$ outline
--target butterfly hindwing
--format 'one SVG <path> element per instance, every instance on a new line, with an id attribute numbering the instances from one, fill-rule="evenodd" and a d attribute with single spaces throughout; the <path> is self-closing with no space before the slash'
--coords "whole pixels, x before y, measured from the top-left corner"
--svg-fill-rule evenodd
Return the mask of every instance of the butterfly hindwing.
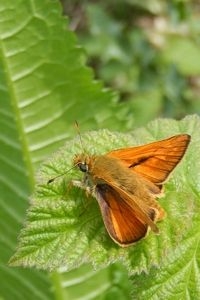
<path id="1" fill-rule="evenodd" d="M 117 191 L 110 186 L 106 184 L 100 184 L 96 186 L 96 197 L 100 207 L 104 223 L 109 234 L 113 240 L 122 246 L 127 246 L 139 240 L 144 237 L 147 233 L 148 229 L 148 225 L 142 222 L 137 216 L 134 210 L 130 208 Z"/>

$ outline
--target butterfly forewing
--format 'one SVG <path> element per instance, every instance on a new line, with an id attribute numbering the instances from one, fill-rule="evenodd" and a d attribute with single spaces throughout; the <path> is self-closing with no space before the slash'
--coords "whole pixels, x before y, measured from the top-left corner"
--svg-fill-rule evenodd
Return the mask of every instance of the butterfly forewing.
<path id="1" fill-rule="evenodd" d="M 190 136 L 186 134 L 182 134 L 164 140 L 151 143 L 146 145 L 111 151 L 106 155 L 108 156 L 117 158 L 121 160 L 125 166 L 136 172 L 153 183 L 158 184 L 162 184 L 167 178 L 171 172 L 179 162 L 183 156 L 187 148 L 188 144 L 190 140 Z"/>

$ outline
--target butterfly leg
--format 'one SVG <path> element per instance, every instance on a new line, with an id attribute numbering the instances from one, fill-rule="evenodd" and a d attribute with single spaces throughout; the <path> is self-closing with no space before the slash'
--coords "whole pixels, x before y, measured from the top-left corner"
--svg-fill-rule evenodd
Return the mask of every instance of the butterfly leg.
<path id="1" fill-rule="evenodd" d="M 95 190 L 96 189 L 89 186 L 83 181 L 76 180 L 72 180 L 71 183 L 73 186 L 83 189 L 85 192 L 87 197 L 91 196 L 96 197 Z M 91 201 L 90 201 L 85 204 L 85 200 L 84 202 L 84 208 L 82 212 L 81 211 L 79 216 L 80 216 L 86 211 L 88 206 L 89 206 Z"/>
<path id="2" fill-rule="evenodd" d="M 75 186 L 82 189 L 86 191 L 86 194 L 90 194 L 90 187 L 86 185 L 85 184 L 83 181 L 76 180 L 72 180 L 72 182 L 71 182 L 73 186 Z"/>
<path id="3" fill-rule="evenodd" d="M 95 197 L 95 189 L 93 187 L 89 186 L 85 180 L 81 181 L 77 180 L 72 180 L 72 185 L 80 188 L 84 190 L 85 190 L 87 197 L 91 195 L 94 197 Z"/>

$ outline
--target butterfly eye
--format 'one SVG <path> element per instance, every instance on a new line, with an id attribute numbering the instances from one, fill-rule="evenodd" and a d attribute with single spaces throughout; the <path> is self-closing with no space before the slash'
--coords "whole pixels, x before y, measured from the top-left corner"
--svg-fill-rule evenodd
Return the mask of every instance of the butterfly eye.
<path id="1" fill-rule="evenodd" d="M 88 165 L 85 163 L 79 163 L 78 168 L 79 166 L 79 169 L 83 172 L 87 172 L 88 170 Z"/>

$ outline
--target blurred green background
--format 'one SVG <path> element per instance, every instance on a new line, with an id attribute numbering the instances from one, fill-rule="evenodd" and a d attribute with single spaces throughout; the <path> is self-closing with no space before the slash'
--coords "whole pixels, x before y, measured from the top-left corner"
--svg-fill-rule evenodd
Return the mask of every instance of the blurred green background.
<path id="1" fill-rule="evenodd" d="M 97 79 L 101 79 L 107 87 L 111 87 L 119 92 L 119 101 L 127 103 L 133 112 L 134 126 L 141 125 L 152 119 L 159 117 L 171 117 L 179 119 L 188 114 L 200 112 L 200 5 L 199 1 L 163 1 L 157 0 L 141 1 L 135 0 L 115 1 L 111 0 L 105 1 L 66 1 L 62 1 L 65 14 L 69 16 L 70 27 L 78 34 L 79 42 L 86 50 L 88 57 L 88 63 L 94 70 Z"/>

